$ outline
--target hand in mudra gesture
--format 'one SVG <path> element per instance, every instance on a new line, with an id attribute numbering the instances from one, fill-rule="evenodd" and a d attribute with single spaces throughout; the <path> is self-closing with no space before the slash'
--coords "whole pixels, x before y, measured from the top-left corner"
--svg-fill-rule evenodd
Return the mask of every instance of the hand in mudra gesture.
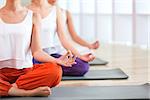
<path id="1" fill-rule="evenodd" d="M 76 61 L 76 56 L 73 55 L 71 51 L 68 50 L 66 54 L 61 56 L 62 57 L 57 58 L 57 62 L 60 66 L 61 65 L 68 67 L 72 67 L 73 64 L 76 64 L 75 59 Z"/>

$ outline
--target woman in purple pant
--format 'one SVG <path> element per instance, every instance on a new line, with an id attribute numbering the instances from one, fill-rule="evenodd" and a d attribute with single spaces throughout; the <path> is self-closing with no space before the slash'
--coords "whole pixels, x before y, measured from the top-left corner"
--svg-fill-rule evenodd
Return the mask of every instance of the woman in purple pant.
<path id="1" fill-rule="evenodd" d="M 82 76 L 86 74 L 84 73 L 87 73 L 89 69 L 89 65 L 88 62 L 93 60 L 95 57 L 91 54 L 90 53 L 88 54 L 82 55 L 71 45 L 66 37 L 65 38 L 63 27 L 65 26 L 62 26 L 61 10 L 56 6 L 49 4 L 47 0 L 32 0 L 30 5 L 27 7 L 30 9 L 34 12 L 40 14 L 42 18 L 42 27 L 40 37 L 43 50 L 47 53 L 57 58 L 61 56 L 57 51 L 59 48 L 58 49 L 56 44 L 55 46 L 56 36 L 57 35 L 63 47 L 67 50 L 71 50 L 72 53 L 77 56 L 76 62 L 77 63 L 71 66 L 73 67 L 66 67 L 62 66 L 63 71 L 63 75 L 68 76 Z M 42 62 L 39 62 L 34 59 L 33 58 L 33 63 L 35 64 L 40 63 Z"/>

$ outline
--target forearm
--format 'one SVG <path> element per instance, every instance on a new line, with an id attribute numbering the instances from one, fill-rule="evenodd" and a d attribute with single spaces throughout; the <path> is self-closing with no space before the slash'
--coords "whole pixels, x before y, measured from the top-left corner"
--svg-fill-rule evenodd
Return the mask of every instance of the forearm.
<path id="1" fill-rule="evenodd" d="M 81 45 L 89 48 L 90 46 L 90 44 L 80 37 L 78 35 L 75 30 L 75 27 L 74 27 L 71 13 L 68 11 L 67 12 L 67 27 L 70 34 L 73 40 L 77 43 Z"/>
<path id="2" fill-rule="evenodd" d="M 53 57 L 48 55 L 48 54 L 41 50 L 36 51 L 33 55 L 34 59 L 35 59 L 41 62 L 53 62 L 57 63 L 57 60 Z"/>
<path id="3" fill-rule="evenodd" d="M 78 57 L 80 57 L 81 56 L 77 49 L 74 48 L 71 44 L 64 40 L 62 43 L 63 47 L 67 50 L 71 50 L 72 53 Z"/>
<path id="4" fill-rule="evenodd" d="M 90 44 L 77 35 L 75 36 L 73 36 L 72 39 L 77 43 L 85 47 L 86 47 L 90 48 Z"/>

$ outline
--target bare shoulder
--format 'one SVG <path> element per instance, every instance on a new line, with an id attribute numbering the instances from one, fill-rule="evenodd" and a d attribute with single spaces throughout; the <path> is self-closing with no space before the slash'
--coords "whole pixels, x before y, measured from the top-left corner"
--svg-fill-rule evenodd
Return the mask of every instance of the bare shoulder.
<path id="1" fill-rule="evenodd" d="M 27 5 L 26 7 L 31 10 L 33 9 L 33 6 L 31 5 Z"/>
<path id="2" fill-rule="evenodd" d="M 26 7 L 35 13 L 37 12 L 37 11 L 33 5 L 29 5 Z"/>
<path id="3" fill-rule="evenodd" d="M 68 10 L 66 10 L 66 15 L 68 20 L 71 19 L 72 19 L 72 15 L 70 11 Z"/>
<path id="4" fill-rule="evenodd" d="M 67 10 L 66 9 L 66 13 L 72 14 L 71 13 L 71 11 Z"/>
<path id="5" fill-rule="evenodd" d="M 66 14 L 69 16 L 71 16 L 72 15 L 70 11 L 68 10 L 66 10 Z"/>
<path id="6" fill-rule="evenodd" d="M 36 20 L 40 20 L 41 18 L 41 17 L 39 13 L 33 13 L 33 18 Z"/>

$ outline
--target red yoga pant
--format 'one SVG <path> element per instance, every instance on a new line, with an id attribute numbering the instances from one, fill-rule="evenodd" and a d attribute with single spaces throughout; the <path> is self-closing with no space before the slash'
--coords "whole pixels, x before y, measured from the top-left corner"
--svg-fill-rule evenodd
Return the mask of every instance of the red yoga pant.
<path id="1" fill-rule="evenodd" d="M 50 87 L 50 88 L 55 86 L 61 81 L 62 75 L 62 70 L 60 66 L 54 63 L 45 63 L 41 64 L 35 64 L 32 68 L 18 69 L 8 68 L 4 68 L 0 69 L 0 96 L 8 96 L 8 92 L 10 88 L 11 88 L 13 83 L 16 83 L 18 87 L 18 88 L 27 90 L 31 90 L 39 87 L 46 86 Z"/>

